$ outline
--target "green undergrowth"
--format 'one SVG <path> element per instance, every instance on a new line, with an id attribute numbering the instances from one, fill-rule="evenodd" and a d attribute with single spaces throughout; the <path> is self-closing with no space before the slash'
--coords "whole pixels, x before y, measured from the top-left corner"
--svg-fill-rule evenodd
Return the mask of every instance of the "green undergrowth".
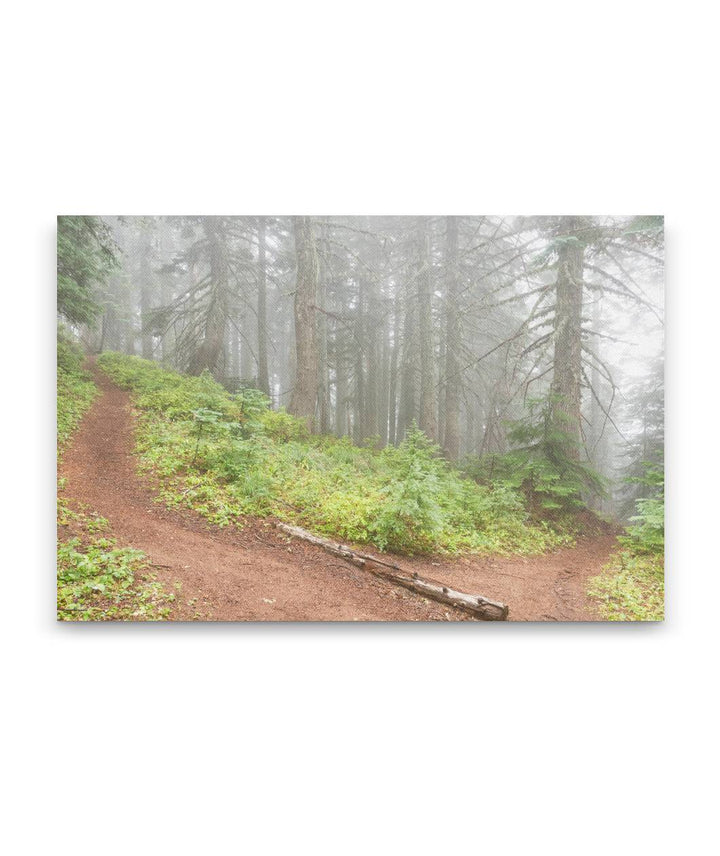
<path id="1" fill-rule="evenodd" d="M 631 520 L 624 536 L 619 539 L 622 549 L 613 558 L 601 575 L 590 580 L 588 594 L 596 600 L 601 616 L 608 620 L 619 620 L 662 621 L 664 617 L 664 480 L 661 466 L 648 464 L 646 475 L 641 479 L 634 479 L 645 484 L 652 495 L 636 500 L 637 513 Z"/>
<path id="2" fill-rule="evenodd" d="M 637 555 L 626 549 L 615 555 L 602 574 L 590 580 L 588 593 L 596 602 L 602 618 L 613 621 L 662 621 L 664 616 L 664 564 L 662 555 Z"/>
<path id="3" fill-rule="evenodd" d="M 374 545 L 377 549 L 408 553 L 537 553 L 573 541 L 569 527 L 530 520 L 522 492 L 502 480 L 482 485 L 447 464 L 419 430 L 412 430 L 400 446 L 381 449 L 354 446 L 348 438 L 310 436 L 304 423 L 283 411 L 269 411 L 267 399 L 254 389 L 230 394 L 207 373 L 194 378 L 163 369 L 159 364 L 116 353 L 101 354 L 98 365 L 120 386 L 131 391 L 139 416 L 136 442 L 141 469 L 157 478 L 160 499 L 168 505 L 192 508 L 217 525 L 241 524 L 245 515 L 276 517 L 343 540 Z"/>
<path id="4" fill-rule="evenodd" d="M 62 535 L 58 542 L 57 589 L 57 620 L 71 621 L 90 620 L 160 620 L 168 618 L 176 594 L 166 591 L 153 575 L 142 552 L 128 548 L 118 547 L 115 539 L 111 537 L 107 520 L 85 509 L 71 509 L 67 500 L 58 496 L 58 525 Z"/>
<path id="5" fill-rule="evenodd" d="M 83 415 L 91 405 L 97 394 L 97 389 L 89 374 L 82 369 L 82 352 L 64 336 L 59 335 L 57 346 L 57 440 L 59 452 L 63 449 Z"/>
<path id="6" fill-rule="evenodd" d="M 152 575 L 143 554 L 135 550 L 118 547 L 109 530 L 108 521 L 89 510 L 72 503 L 63 495 L 65 479 L 58 481 L 57 618 L 64 621 L 97 620 L 157 620 L 167 618 L 175 595 L 165 591 Z M 99 392 L 89 374 L 82 369 L 82 352 L 62 335 L 58 339 L 57 398 L 58 452 L 60 456 L 79 422 Z"/>

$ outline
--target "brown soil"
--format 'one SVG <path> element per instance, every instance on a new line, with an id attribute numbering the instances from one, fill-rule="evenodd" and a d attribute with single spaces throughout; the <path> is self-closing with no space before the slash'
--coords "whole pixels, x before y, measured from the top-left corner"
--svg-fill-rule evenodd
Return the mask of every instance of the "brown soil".
<path id="1" fill-rule="evenodd" d="M 66 495 L 107 518 L 117 542 L 146 552 L 157 578 L 171 589 L 177 581 L 182 585 L 171 617 L 176 620 L 373 621 L 473 620 L 464 612 L 431 601 L 390 584 L 311 545 L 287 537 L 275 530 L 270 521 L 248 520 L 241 531 L 211 527 L 194 514 L 170 511 L 155 501 L 151 488 L 137 476 L 133 451 L 133 417 L 127 393 L 114 386 L 102 372 L 94 371 L 101 394 L 84 418 L 69 449 L 64 454 L 60 474 L 67 479 Z M 580 541 L 577 546 L 540 557 L 467 557 L 458 559 L 398 558 L 399 564 L 454 587 L 510 604 L 510 620 L 541 621 L 582 621 L 594 618 L 585 596 L 587 578 L 599 572 L 614 547 L 615 535 L 608 533 Z"/>

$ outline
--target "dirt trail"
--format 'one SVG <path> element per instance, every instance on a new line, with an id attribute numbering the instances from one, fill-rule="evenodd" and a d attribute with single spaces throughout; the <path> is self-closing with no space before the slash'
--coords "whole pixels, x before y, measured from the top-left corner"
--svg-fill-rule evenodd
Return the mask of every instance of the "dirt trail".
<path id="1" fill-rule="evenodd" d="M 128 394 L 115 386 L 101 371 L 93 370 L 102 394 L 85 416 L 62 462 L 61 473 L 67 480 L 66 494 L 107 518 L 118 543 L 145 551 L 159 579 L 170 587 L 177 581 L 182 585 L 172 617 L 177 620 L 200 618 L 216 620 L 402 620 L 467 620 L 469 616 L 389 584 L 310 545 L 289 540 L 265 521 L 251 521 L 239 532 L 210 527 L 194 514 L 171 511 L 154 501 L 151 489 L 137 477 L 133 453 L 133 420 Z M 400 559 L 401 563 L 460 589 L 509 603 L 511 620 L 592 620 L 584 593 L 587 578 L 599 572 L 614 547 L 613 534 L 581 541 L 577 547 L 535 558 Z"/>

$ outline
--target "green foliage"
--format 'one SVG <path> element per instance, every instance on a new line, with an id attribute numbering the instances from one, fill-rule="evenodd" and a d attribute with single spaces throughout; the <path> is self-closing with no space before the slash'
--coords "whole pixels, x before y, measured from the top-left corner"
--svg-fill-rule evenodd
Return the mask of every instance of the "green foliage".
<path id="1" fill-rule="evenodd" d="M 662 555 L 637 555 L 628 549 L 618 554 L 602 574 L 589 580 L 588 593 L 597 603 L 600 614 L 604 619 L 614 621 L 661 621 L 664 617 L 664 565 Z"/>
<path id="2" fill-rule="evenodd" d="M 658 554 L 664 552 L 664 498 L 642 498 L 637 501 L 638 514 L 630 520 L 636 524 L 627 528 L 628 536 L 625 542 L 632 546 L 636 553 Z"/>
<path id="3" fill-rule="evenodd" d="M 57 246 L 57 313 L 73 324 L 88 324 L 94 321 L 101 310 L 96 298 L 98 288 L 103 285 L 108 276 L 117 266 L 116 254 L 117 250 L 109 228 L 99 217 L 77 216 L 59 216 L 58 221 Z"/>
<path id="4" fill-rule="evenodd" d="M 153 620 L 167 617 L 174 596 L 166 593 L 149 573 L 143 555 L 137 551 L 117 547 L 115 541 L 108 535 L 108 524 L 105 519 L 86 510 L 72 509 L 61 493 L 65 487 L 65 479 L 58 481 L 58 524 L 61 534 L 57 551 L 57 614 L 59 620 Z M 97 388 L 87 373 L 82 370 L 82 353 L 61 331 L 58 335 L 58 449 L 64 448 L 84 412 L 89 408 L 97 394 Z"/>
<path id="5" fill-rule="evenodd" d="M 451 480 L 448 468 L 437 455 L 437 451 L 418 428 L 414 425 L 398 448 L 388 447 L 382 455 L 383 462 L 387 464 L 386 471 L 393 476 L 383 487 L 382 501 L 379 506 L 377 515 L 369 522 L 368 531 L 375 543 L 382 549 L 389 547 L 399 551 L 431 550 L 441 539 L 444 519 L 443 502 L 450 498 L 443 492 L 457 487 Z"/>
<path id="6" fill-rule="evenodd" d="M 294 441 L 307 441 L 310 437 L 310 432 L 306 420 L 300 419 L 287 413 L 283 407 L 276 411 L 267 411 L 262 418 L 263 426 L 266 434 L 272 439 L 283 442 Z"/>
<path id="7" fill-rule="evenodd" d="M 359 448 L 346 438 L 310 436 L 306 424 L 282 411 L 268 411 L 265 397 L 251 389 L 232 395 L 209 378 L 191 378 L 165 371 L 154 363 L 118 354 L 103 354 L 98 363 L 115 381 L 132 390 L 140 415 L 137 445 L 142 467 L 159 478 L 160 499 L 170 506 L 189 506 L 217 525 L 241 524 L 243 515 L 270 515 L 346 541 L 375 544 L 379 549 L 409 552 L 538 552 L 568 541 L 569 536 L 555 528 L 530 524 L 522 493 L 507 483 L 476 484 L 451 467 L 418 429 L 412 430 L 400 446 L 377 450 L 374 443 Z"/>
<path id="8" fill-rule="evenodd" d="M 627 536 L 619 540 L 634 554 L 662 554 L 664 550 L 664 471 L 662 466 L 653 462 L 644 462 L 645 473 L 641 476 L 632 480 L 641 483 L 647 494 L 636 500 L 636 514 L 629 519 L 633 525 L 627 527 Z"/>
<path id="9" fill-rule="evenodd" d="M 590 580 L 589 594 L 597 600 L 601 614 L 608 620 L 663 620 L 664 612 L 664 477 L 662 468 L 655 464 L 647 464 L 646 473 L 639 479 L 652 494 L 636 501 L 637 514 L 631 518 L 632 525 L 628 527 L 626 536 L 617 539 L 624 548 L 600 576 Z"/>
<path id="10" fill-rule="evenodd" d="M 623 231 L 623 236 L 631 236 L 640 233 L 647 233 L 654 235 L 658 233 L 662 234 L 664 227 L 664 217 L 659 215 L 640 215 L 633 218 Z"/>
<path id="11" fill-rule="evenodd" d="M 160 620 L 168 617 L 175 595 L 166 592 L 150 573 L 144 555 L 139 551 L 117 547 L 115 540 L 106 534 L 108 525 L 104 518 L 81 511 L 71 510 L 65 500 L 60 498 L 58 502 L 58 524 L 72 534 L 58 542 L 57 561 L 57 620 L 73 621 L 86 620 Z"/>
<path id="12" fill-rule="evenodd" d="M 602 494 L 604 490 L 602 479 L 589 465 L 570 456 L 568 452 L 577 443 L 557 423 L 557 416 L 553 411 L 553 397 L 529 401 L 528 415 L 512 424 L 507 437 L 514 448 L 505 455 L 491 455 L 481 459 L 476 458 L 465 461 L 464 472 L 479 481 L 498 479 L 515 488 L 522 489 L 530 499 L 533 509 L 547 515 L 561 515 L 584 507 L 583 493 L 589 491 Z"/>
<path id="13" fill-rule="evenodd" d="M 217 413 L 216 422 L 234 423 L 247 434 L 260 429 L 269 403 L 267 397 L 257 390 L 245 389 L 235 394 L 229 394 L 206 370 L 199 376 L 188 376 L 164 369 L 160 364 L 137 357 L 106 351 L 98 357 L 98 364 L 113 381 L 123 388 L 133 391 L 135 401 L 140 409 L 159 413 L 171 420 L 197 420 L 196 414 L 202 411 Z"/>
<path id="14" fill-rule="evenodd" d="M 58 448 L 62 450 L 76 426 L 97 395 L 97 390 L 89 375 L 82 368 L 82 353 L 78 347 L 67 338 L 63 332 L 59 330 L 57 348 L 57 432 Z"/>

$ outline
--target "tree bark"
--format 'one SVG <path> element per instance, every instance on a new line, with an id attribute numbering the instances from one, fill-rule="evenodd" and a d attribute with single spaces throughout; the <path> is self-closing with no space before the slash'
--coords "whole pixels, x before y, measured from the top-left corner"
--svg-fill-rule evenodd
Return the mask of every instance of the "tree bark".
<path id="1" fill-rule="evenodd" d="M 258 388 L 269 396 L 270 392 L 267 350 L 267 291 L 266 220 L 263 216 L 258 221 L 257 235 L 258 239 L 258 295 L 257 299 L 258 345 Z"/>
<path id="2" fill-rule="evenodd" d="M 353 437 L 355 443 L 360 444 L 364 438 L 366 401 L 365 400 L 364 347 L 365 343 L 364 328 L 365 314 L 365 287 L 363 277 L 358 276 L 358 298 L 354 328 L 355 332 L 353 345 L 355 360 L 354 378 L 355 382 Z"/>
<path id="3" fill-rule="evenodd" d="M 294 303 L 295 337 L 296 341 L 296 365 L 295 380 L 289 410 L 293 414 L 305 420 L 312 431 L 316 429 L 315 420 L 317 400 L 318 355 L 315 317 L 318 279 L 318 260 L 312 226 L 311 217 L 293 217 L 297 266 L 297 279 Z"/>
<path id="4" fill-rule="evenodd" d="M 228 313 L 228 284 L 229 272 L 223 227 L 216 217 L 204 217 L 203 228 L 209 243 L 210 277 L 211 283 L 208 306 L 205 319 L 203 340 L 191 360 L 188 372 L 192 375 L 199 375 L 206 369 L 216 374 L 223 354 Z"/>
<path id="5" fill-rule="evenodd" d="M 396 439 L 398 443 L 402 441 L 408 429 L 418 417 L 417 406 L 418 397 L 417 393 L 418 369 L 418 346 L 416 328 L 416 317 L 417 301 L 413 292 L 407 286 L 404 297 L 404 311 L 402 341 L 402 348 L 400 362 L 400 398 L 398 412 L 397 434 Z"/>
<path id="6" fill-rule="evenodd" d="M 345 356 L 342 347 L 342 342 L 339 338 L 336 331 L 333 350 L 335 367 L 335 433 L 339 436 L 343 436 L 347 431 L 347 372 Z"/>
<path id="7" fill-rule="evenodd" d="M 398 368 L 401 305 L 399 288 L 395 284 L 395 291 L 393 315 L 393 336 L 390 355 L 389 375 L 388 412 L 389 421 L 388 434 L 388 442 L 393 445 L 397 443 L 397 402 Z"/>
<path id="8" fill-rule="evenodd" d="M 143 359 L 153 360 L 153 338 L 151 330 L 151 316 L 153 281 L 150 259 L 152 250 L 152 232 L 150 222 L 142 218 L 140 225 L 140 230 L 138 251 L 140 258 L 139 272 L 140 288 L 141 329 L 141 351 Z"/>
<path id="9" fill-rule="evenodd" d="M 554 430 L 565 435 L 564 452 L 570 459 L 579 460 L 581 435 L 581 401 L 582 353 L 581 348 L 582 324 L 584 244 L 580 236 L 582 226 L 579 218 L 562 218 L 557 272 L 554 341 L 553 380 L 551 384 L 553 424 Z"/>
<path id="10" fill-rule="evenodd" d="M 458 253 L 458 217 L 447 217 L 446 300 L 445 361 L 444 451 L 447 457 L 454 461 L 459 458 L 460 438 L 460 367 L 458 357 L 458 350 L 460 346 L 460 317 L 458 307 L 458 279 L 457 275 Z"/>
<path id="11" fill-rule="evenodd" d="M 418 324 L 419 328 L 420 382 L 420 427 L 432 442 L 437 441 L 437 417 L 435 401 L 434 368 L 435 361 L 432 324 L 432 300 L 430 270 L 429 236 L 424 218 L 419 218 L 417 231 L 420 256 L 417 279 Z"/>
<path id="12" fill-rule="evenodd" d="M 230 324 L 230 374 L 237 382 L 241 376 L 240 367 L 240 342 L 238 330 L 237 321 Z"/>
<path id="13" fill-rule="evenodd" d="M 325 263 L 319 264 L 317 306 L 319 311 L 316 315 L 316 329 L 318 340 L 318 393 L 319 425 L 320 433 L 326 434 L 331 432 L 331 412 L 328 349 L 328 324 L 326 311 L 330 273 L 329 266 Z M 328 227 L 326 222 L 323 222 L 321 232 L 322 247 L 326 249 Z"/>
<path id="14" fill-rule="evenodd" d="M 381 366 L 379 342 L 382 325 L 382 320 L 380 316 L 380 304 L 377 279 L 374 275 L 366 285 L 367 302 L 364 323 L 364 333 L 363 348 L 366 359 L 365 405 L 363 412 L 363 438 L 373 437 L 379 434 L 379 405 L 381 384 L 380 379 L 380 370 Z"/>
<path id="15" fill-rule="evenodd" d="M 381 309 L 380 336 L 381 340 L 380 355 L 381 364 L 380 377 L 380 387 L 378 401 L 378 428 L 381 446 L 385 447 L 388 443 L 389 408 L 390 386 L 390 351 L 388 315 L 387 308 L 389 304 L 386 294 L 384 295 Z"/>

